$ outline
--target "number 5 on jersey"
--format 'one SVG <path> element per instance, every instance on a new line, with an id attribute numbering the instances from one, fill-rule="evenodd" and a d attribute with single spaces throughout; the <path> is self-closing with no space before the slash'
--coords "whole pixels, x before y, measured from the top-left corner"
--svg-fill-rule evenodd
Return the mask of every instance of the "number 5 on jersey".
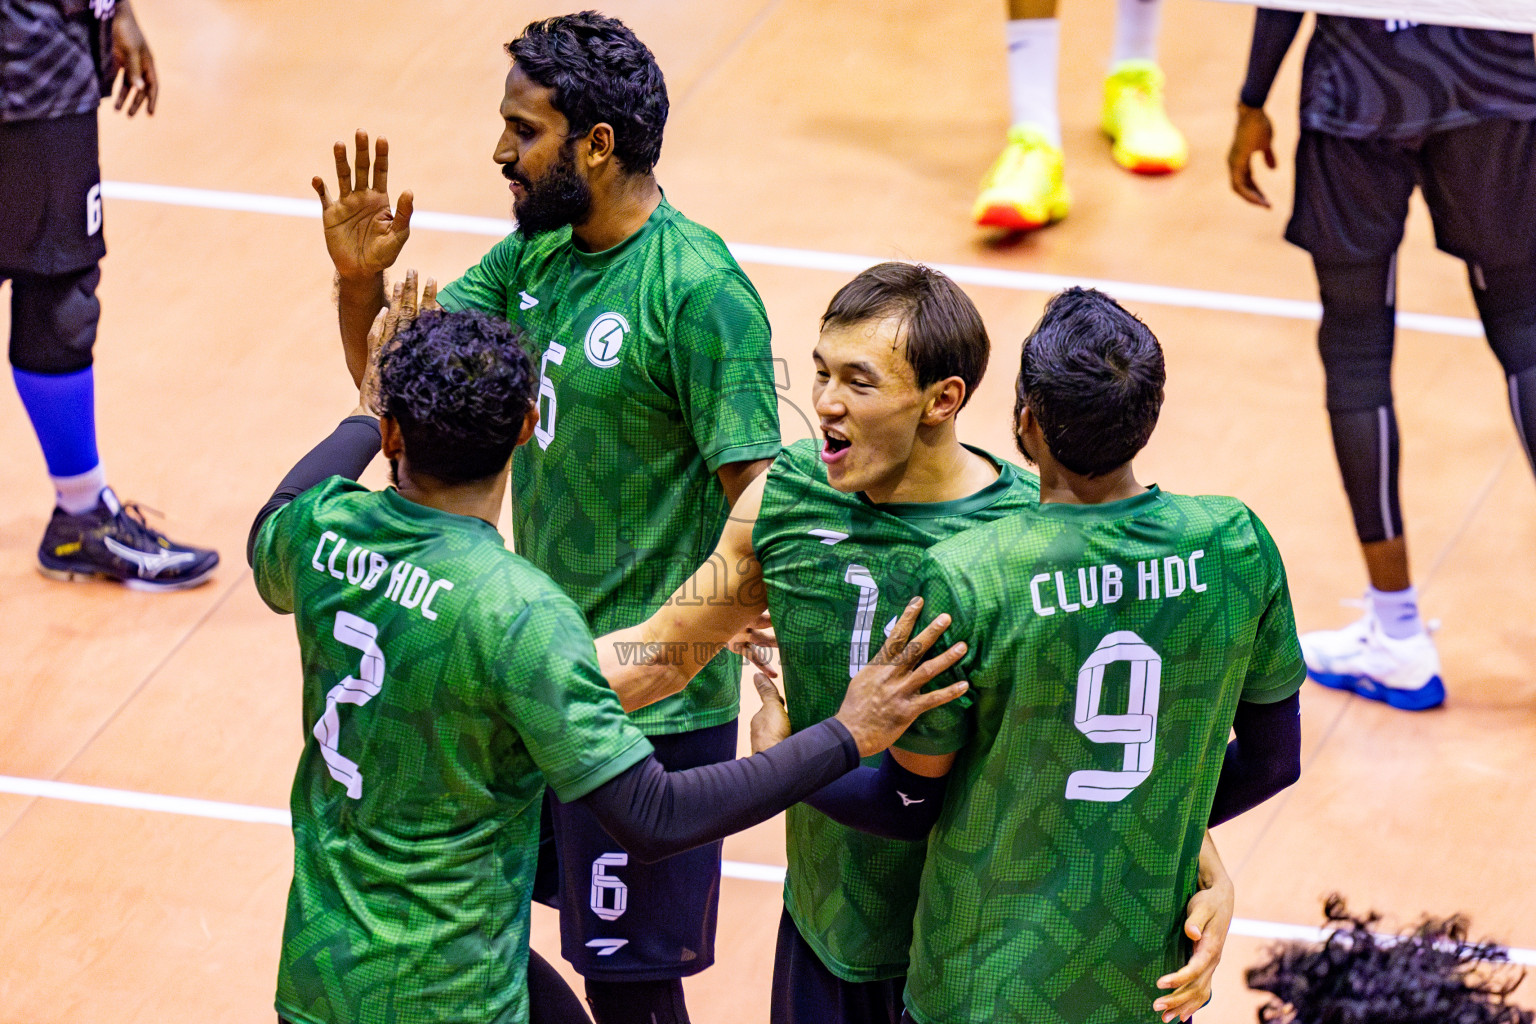
<path id="1" fill-rule="evenodd" d="M 360 799 L 363 779 L 359 766 L 339 753 L 340 724 L 338 706 L 343 703 L 361 706 L 380 692 L 386 668 L 385 658 L 377 643 L 378 631 L 375 625 L 351 613 L 338 610 L 333 631 L 334 638 L 339 642 L 362 652 L 357 676 L 348 676 L 333 687 L 327 695 L 325 709 L 313 730 L 330 775 L 345 786 L 349 798 Z"/>

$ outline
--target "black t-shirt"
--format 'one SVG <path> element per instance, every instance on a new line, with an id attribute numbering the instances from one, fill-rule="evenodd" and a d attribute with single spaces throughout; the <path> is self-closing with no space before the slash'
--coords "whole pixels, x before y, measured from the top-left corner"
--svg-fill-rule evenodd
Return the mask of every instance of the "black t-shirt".
<path id="1" fill-rule="evenodd" d="M 1494 119 L 1536 120 L 1536 54 L 1530 34 L 1323 15 L 1319 15 L 1304 60 L 1301 97 L 1301 126 L 1339 137 L 1405 139 Z"/>

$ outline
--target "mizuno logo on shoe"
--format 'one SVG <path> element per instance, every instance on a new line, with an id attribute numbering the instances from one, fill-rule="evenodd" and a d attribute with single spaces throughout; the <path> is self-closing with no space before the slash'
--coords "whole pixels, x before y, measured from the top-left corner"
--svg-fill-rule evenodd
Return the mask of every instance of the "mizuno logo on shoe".
<path id="1" fill-rule="evenodd" d="M 127 546 L 110 537 L 104 537 L 103 542 L 107 549 L 120 558 L 137 566 L 141 577 L 148 578 L 156 578 L 168 570 L 190 564 L 196 560 L 197 556 L 194 552 L 178 552 L 174 551 L 154 552 L 141 551 Z"/>
<path id="2" fill-rule="evenodd" d="M 904 807 L 922 803 L 925 802 L 925 798 L 920 798 L 916 799 L 910 798 L 903 792 L 897 790 L 897 795 L 901 798 Z"/>
<path id="3" fill-rule="evenodd" d="M 525 291 L 520 291 L 519 295 L 520 301 L 519 309 L 526 310 L 538 305 L 539 300 Z"/>

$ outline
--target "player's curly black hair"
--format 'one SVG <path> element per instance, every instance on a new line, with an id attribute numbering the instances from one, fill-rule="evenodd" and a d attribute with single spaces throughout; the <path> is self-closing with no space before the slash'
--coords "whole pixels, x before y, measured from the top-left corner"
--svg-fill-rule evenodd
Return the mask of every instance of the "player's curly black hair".
<path id="1" fill-rule="evenodd" d="M 551 105 L 567 119 L 569 137 L 582 137 L 597 123 L 608 123 L 614 130 L 614 154 L 630 174 L 649 174 L 659 157 L 669 104 L 664 77 L 650 50 L 620 21 L 589 10 L 530 23 L 506 48 L 516 65 L 536 84 L 552 89 Z"/>
<path id="2" fill-rule="evenodd" d="M 1272 994 L 1276 998 L 1259 1010 L 1259 1021 L 1280 1024 L 1532 1024 L 1536 1014 L 1508 1004 L 1506 998 L 1524 978 L 1524 972 L 1508 966 L 1507 951 L 1495 944 L 1468 941 L 1468 919 L 1459 915 L 1441 919 L 1427 917 L 1403 936 L 1379 936 L 1375 930 L 1381 919 L 1375 912 L 1362 917 L 1351 914 L 1341 896 L 1334 893 L 1325 900 L 1325 916 L 1332 927 L 1323 944 L 1286 944 L 1275 949 L 1270 960 L 1247 971 L 1248 987 Z"/>
<path id="3" fill-rule="evenodd" d="M 1026 404 L 1040 423 L 1051 454 L 1067 469 L 1084 476 L 1101 476 L 1129 462 L 1147 443 L 1156 424 L 1163 398 L 1166 373 L 1161 345 L 1145 324 L 1102 292 L 1072 286 L 1049 300 L 1041 319 L 1023 344 L 1016 388 L 1015 425 Z"/>
<path id="4" fill-rule="evenodd" d="M 498 474 L 509 462 L 527 413 L 537 396 L 538 381 L 520 331 L 507 322 L 475 311 L 425 311 L 399 331 L 379 358 L 380 412 L 398 421 L 411 469 L 446 483 L 461 483 Z"/>

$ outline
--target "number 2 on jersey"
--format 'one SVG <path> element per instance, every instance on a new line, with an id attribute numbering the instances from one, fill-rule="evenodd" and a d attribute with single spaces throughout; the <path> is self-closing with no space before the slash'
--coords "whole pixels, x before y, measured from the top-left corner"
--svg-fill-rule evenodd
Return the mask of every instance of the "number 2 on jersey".
<path id="1" fill-rule="evenodd" d="M 338 610 L 332 635 L 337 641 L 362 652 L 357 676 L 348 676 L 333 687 L 327 695 L 325 709 L 313 730 L 330 775 L 345 786 L 347 794 L 351 799 L 360 799 L 363 779 L 359 766 L 339 753 L 340 724 L 338 706 L 343 703 L 361 706 L 381 691 L 386 667 L 385 657 L 378 645 L 378 631 L 375 625 L 351 613 Z"/>
<path id="2" fill-rule="evenodd" d="M 551 342 L 540 361 L 540 376 L 537 400 L 540 417 L 534 432 L 541 449 L 546 449 L 553 440 L 556 426 L 557 404 L 554 386 L 548 374 L 548 367 L 551 362 L 557 366 L 562 365 L 566 350 L 565 346 L 557 342 Z"/>
<path id="3" fill-rule="evenodd" d="M 1124 745 L 1123 771 L 1079 770 L 1070 774 L 1064 795 L 1069 799 L 1102 802 L 1119 802 L 1148 777 L 1154 761 L 1162 658 L 1133 631 L 1117 631 L 1105 636 L 1078 671 L 1074 726 L 1095 743 Z M 1103 683 L 1106 667 L 1121 662 L 1129 663 L 1129 694 L 1126 714 L 1101 714 Z"/>

